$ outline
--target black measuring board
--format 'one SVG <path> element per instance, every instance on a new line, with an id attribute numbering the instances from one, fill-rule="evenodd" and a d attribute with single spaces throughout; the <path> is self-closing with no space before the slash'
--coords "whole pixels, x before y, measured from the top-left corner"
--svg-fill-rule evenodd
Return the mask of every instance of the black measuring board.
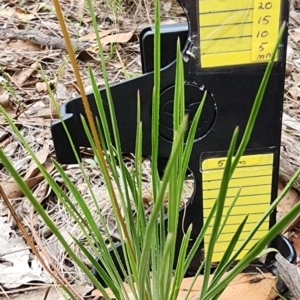
<path id="1" fill-rule="evenodd" d="M 178 0 L 187 14 L 187 25 L 162 27 L 162 46 L 161 93 L 159 135 L 159 156 L 161 170 L 170 154 L 173 135 L 173 102 L 175 86 L 175 64 L 176 42 L 177 36 L 181 39 L 185 78 L 185 107 L 191 119 L 199 106 L 206 90 L 208 94 L 198 126 L 189 165 L 195 184 L 195 190 L 186 208 L 180 210 L 179 221 L 178 240 L 180 242 L 185 231 L 192 222 L 193 228 L 190 247 L 199 233 L 217 195 L 228 148 L 234 129 L 239 125 L 241 138 L 266 67 L 276 42 L 280 26 L 288 20 L 289 2 L 285 0 L 200 0 L 196 1 Z M 218 262 L 244 216 L 250 214 L 241 238 L 245 236 L 277 196 L 282 113 L 284 87 L 287 34 L 287 29 L 284 34 L 251 138 L 235 172 L 231 181 L 225 205 L 225 214 L 238 188 L 242 186 L 241 195 L 229 219 L 228 225 L 220 236 L 217 243 L 213 261 Z M 143 125 L 143 156 L 151 156 L 151 108 L 153 84 L 153 49 L 148 45 L 153 45 L 153 28 L 149 27 L 143 31 L 140 38 L 143 72 L 139 77 L 110 86 L 119 127 L 122 150 L 126 153 L 133 153 L 135 149 L 137 91 L 140 90 L 141 106 L 141 117 Z M 89 147 L 81 122 L 80 115 L 86 116 L 80 98 L 70 101 L 62 106 L 61 111 L 78 152 L 80 147 Z M 77 163 L 60 121 L 55 121 L 51 128 L 54 144 L 58 161 L 62 163 Z M 210 236 L 210 227 L 204 238 L 204 243 L 195 256 L 189 271 L 192 273 L 197 270 L 204 256 Z M 246 250 L 239 255 L 240 259 L 275 222 L 275 211 L 261 227 Z M 277 237 L 271 246 L 282 250 L 291 262 L 296 254 L 286 240 Z M 94 95 L 89 93 L 88 98 L 94 115 L 98 116 Z M 105 90 L 100 90 L 105 107 L 108 110 Z"/>
<path id="2" fill-rule="evenodd" d="M 274 48 L 278 35 L 279 28 L 283 22 L 288 20 L 288 1 L 251 1 L 247 0 L 237 1 L 202 0 L 198 1 L 186 1 L 184 4 L 193 15 L 189 17 L 192 42 L 186 48 L 186 72 L 188 80 L 208 91 L 210 97 L 206 104 L 206 108 L 211 113 L 204 113 L 198 130 L 199 134 L 199 141 L 195 141 L 194 151 L 199 154 L 191 156 L 194 162 L 190 164 L 193 174 L 199 173 L 200 186 L 198 208 L 192 207 L 193 223 L 199 222 L 201 227 L 210 210 L 217 195 L 225 161 L 226 153 L 233 130 L 238 124 L 243 133 L 257 91 L 268 61 Z M 239 164 L 231 181 L 225 204 L 224 216 L 239 187 L 242 187 L 241 194 L 223 232 L 218 240 L 214 254 L 213 261 L 218 262 L 221 258 L 243 218 L 248 214 L 250 215 L 241 238 L 242 241 L 269 206 L 271 201 L 277 197 L 278 172 L 281 131 L 281 122 L 285 72 L 285 62 L 287 33 L 285 32 L 272 73 L 253 132 L 246 151 Z M 260 238 L 265 235 L 270 225 L 275 224 L 275 212 L 260 228 L 239 258 L 243 256 L 256 242 Z M 212 228 L 208 228 L 204 240 L 204 255 L 206 250 Z M 199 216 L 195 211 L 203 211 L 203 219 L 199 220 Z M 208 126 L 201 134 L 204 125 Z M 199 10 L 192 10 L 196 5 Z"/>

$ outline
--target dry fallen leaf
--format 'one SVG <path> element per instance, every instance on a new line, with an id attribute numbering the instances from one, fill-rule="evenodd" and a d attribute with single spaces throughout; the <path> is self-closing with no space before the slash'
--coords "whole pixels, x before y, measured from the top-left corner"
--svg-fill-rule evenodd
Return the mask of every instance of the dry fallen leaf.
<path id="1" fill-rule="evenodd" d="M 11 141 L 5 146 L 3 146 L 3 151 L 7 157 L 12 157 L 14 155 L 18 148 L 19 142 L 17 141 L 13 141 L 9 140 Z"/>
<path id="2" fill-rule="evenodd" d="M 132 37 L 133 36 L 133 32 L 129 32 L 127 33 L 123 33 L 111 35 L 105 37 L 101 39 L 101 42 L 103 47 L 109 44 L 114 43 L 125 43 L 129 41 Z"/>
<path id="3" fill-rule="evenodd" d="M 300 74 L 295 72 L 292 72 L 292 77 L 296 84 L 300 82 Z"/>
<path id="4" fill-rule="evenodd" d="M 289 89 L 289 94 L 296 102 L 298 98 L 298 92 L 296 88 L 293 88 Z"/>
<path id="5" fill-rule="evenodd" d="M 55 97 L 56 100 L 69 100 L 70 98 L 70 94 L 67 89 L 65 85 L 59 82 L 58 82 L 56 86 L 56 90 Z"/>
<path id="6" fill-rule="evenodd" d="M 13 73 L 12 79 L 15 84 L 19 87 L 21 87 L 32 74 L 37 70 L 39 66 L 38 62 L 34 62 L 30 67 L 24 68 L 18 71 L 14 74 Z"/>
<path id="7" fill-rule="evenodd" d="M 77 13 L 79 20 L 83 20 L 82 19 L 84 15 L 85 1 L 86 0 L 79 0 L 79 3 L 77 5 L 78 9 Z"/>
<path id="8" fill-rule="evenodd" d="M 1 257 L 0 270 L 0 282 L 3 287 L 10 289 L 15 288 L 32 281 L 37 281 L 47 283 L 51 283 L 50 277 L 44 272 L 35 258 L 30 256 L 30 252 L 22 237 L 18 235 L 12 228 L 12 224 L 8 222 L 7 217 L 0 217 L 0 253 Z"/>
<path id="9" fill-rule="evenodd" d="M 13 15 L 17 17 L 19 20 L 24 21 L 29 21 L 36 17 L 35 16 L 34 14 L 31 14 L 19 7 L 15 7 L 17 6 L 13 7 L 1 9 L 0 10 L 0 14 L 2 17 L 11 18 Z"/>
<path id="10" fill-rule="evenodd" d="M 89 40 L 94 40 L 96 39 L 96 35 L 95 32 L 91 32 L 87 34 L 86 35 L 79 38 L 80 41 Z M 100 31 L 99 30 L 99 34 L 100 38 L 108 35 L 113 31 L 109 29 L 110 30 Z"/>
<path id="11" fill-rule="evenodd" d="M 18 40 L 18 41 L 10 43 L 8 45 L 9 48 L 14 49 L 28 51 L 41 51 L 43 50 L 41 46 L 31 42 L 32 41 L 28 41 Z"/>
<path id="12" fill-rule="evenodd" d="M 49 154 L 49 146 L 45 143 L 43 148 L 38 152 L 36 153 L 36 157 L 41 164 L 44 164 L 46 161 Z M 32 161 L 23 179 L 26 181 L 27 180 L 33 177 L 37 174 L 39 170 L 35 162 L 32 159 Z"/>
<path id="13" fill-rule="evenodd" d="M 5 93 L 5 94 L 0 95 L 0 105 L 5 109 L 9 108 L 11 105 L 10 101 L 9 100 L 9 96 L 10 98 L 9 94 Z"/>
<path id="14" fill-rule="evenodd" d="M 171 10 L 172 5 L 172 1 L 166 1 L 163 6 L 163 11 L 167 13 Z"/>
<path id="15" fill-rule="evenodd" d="M 289 33 L 293 40 L 297 43 L 300 41 L 300 28 L 294 28 L 294 29 L 289 32 Z M 299 14 L 300 16 L 300 13 Z"/>
<path id="16" fill-rule="evenodd" d="M 291 10 L 290 15 L 291 17 L 299 23 L 300 23 L 300 13 L 294 10 Z"/>
<path id="17" fill-rule="evenodd" d="M 0 126 L 0 149 L 3 144 L 4 146 L 8 143 L 4 142 L 7 141 L 9 134 L 7 130 L 3 129 Z"/>
<path id="18" fill-rule="evenodd" d="M 5 193 L 9 199 L 14 199 L 23 196 L 23 194 L 19 187 L 19 186 L 16 182 L 12 181 L 3 181 L 1 182 L 0 183 Z M 29 188 L 31 189 L 37 185 L 37 184 L 43 180 L 44 180 L 44 176 L 40 173 L 39 173 L 34 177 L 30 178 L 24 181 Z M 54 165 L 55 164 L 46 162 L 44 166 L 47 172 L 49 173 L 54 169 Z"/>
<path id="19" fill-rule="evenodd" d="M 100 62 L 100 59 L 96 56 L 98 55 L 92 55 L 89 51 L 83 50 L 79 52 L 79 53 L 76 57 L 76 59 L 81 60 L 79 61 L 85 62 L 85 63 L 94 61 L 95 62 Z M 94 53 L 98 53 L 98 49 L 95 49 L 91 48 L 90 51 Z"/>
<path id="20" fill-rule="evenodd" d="M 12 106 L 12 104 L 10 100 L 10 95 L 7 93 L 3 93 L 5 94 L 0 95 L 0 106 L 2 106 L 5 110 L 7 113 L 11 113 L 15 111 L 14 110 Z"/>
<path id="21" fill-rule="evenodd" d="M 47 181 L 46 180 L 42 180 L 35 189 L 33 193 L 34 197 L 41 203 L 43 200 L 49 196 L 52 190 L 49 185 Z"/>
<path id="22" fill-rule="evenodd" d="M 36 89 L 38 93 L 42 93 L 47 92 L 47 86 L 45 82 L 37 82 L 36 85 Z"/>

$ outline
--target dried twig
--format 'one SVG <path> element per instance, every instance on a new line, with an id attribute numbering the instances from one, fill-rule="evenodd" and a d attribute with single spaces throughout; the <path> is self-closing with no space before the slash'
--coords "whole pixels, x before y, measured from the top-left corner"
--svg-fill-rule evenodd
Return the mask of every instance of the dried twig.
<path id="1" fill-rule="evenodd" d="M 53 262 L 53 260 L 52 260 L 43 246 L 41 241 L 35 231 L 33 223 L 33 213 L 31 210 L 30 223 L 30 228 L 34 239 L 37 245 L 39 246 L 40 250 L 41 251 L 48 262 L 50 267 L 54 270 L 56 274 L 61 280 L 76 297 L 80 300 L 84 300 L 82 296 L 77 292 L 67 280 L 61 273 Z"/>
<path id="2" fill-rule="evenodd" d="M 30 247 L 32 251 L 43 267 L 46 271 L 53 279 L 56 282 L 61 286 L 65 285 L 64 284 L 61 280 L 54 275 L 45 263 L 43 258 L 41 257 L 34 244 L 34 243 L 28 234 L 22 223 L 16 213 L 15 210 L 11 204 L 1 185 L 0 186 L 0 194 L 2 197 L 14 220 L 22 233 L 27 243 Z"/>

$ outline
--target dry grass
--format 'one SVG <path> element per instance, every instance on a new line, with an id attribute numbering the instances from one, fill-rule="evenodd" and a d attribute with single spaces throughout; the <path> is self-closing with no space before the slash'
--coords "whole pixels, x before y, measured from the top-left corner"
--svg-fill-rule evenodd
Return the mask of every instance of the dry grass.
<path id="1" fill-rule="evenodd" d="M 61 49 L 51 49 L 50 45 L 37 45 L 28 40 L 6 35 L 0 33 L 0 102 L 15 120 L 28 143 L 35 153 L 46 153 L 41 162 L 50 165 L 49 170 L 52 177 L 65 189 L 63 180 L 51 165 L 51 160 L 55 155 L 49 129 L 52 121 L 58 117 L 51 104 L 50 97 L 47 91 L 43 89 L 42 75 L 35 66 L 36 60 L 40 63 L 49 82 L 56 101 L 59 105 L 77 96 L 78 92 L 71 67 L 65 51 Z M 133 38 L 128 42 L 118 45 L 112 45 L 104 48 L 110 82 L 126 80 L 116 50 L 120 56 L 130 77 L 141 73 L 141 65 L 139 56 L 138 35 L 140 29 L 153 23 L 154 11 L 154 2 L 149 0 L 129 1 L 120 5 L 115 1 L 103 1 L 95 0 L 94 5 L 100 31 L 111 30 L 111 34 L 133 32 Z M 69 260 L 61 246 L 41 219 L 34 211 L 27 199 L 20 193 L 14 193 L 11 189 L 7 189 L 11 180 L 10 176 L 0 163 L 0 176 L 2 185 L 6 187 L 6 191 L 19 217 L 27 230 L 31 234 L 30 225 L 32 221 L 35 230 L 44 247 L 62 274 L 73 284 L 87 283 L 84 274 Z M 10 16 L 0 16 L 0 21 L 12 30 L 38 30 L 49 36 L 61 37 L 60 29 L 50 0 L 45 0 L 41 3 L 28 1 L 25 6 L 12 5 Z M 32 188 L 33 193 L 42 204 L 64 236 L 72 243 L 69 232 L 79 239 L 83 239 L 82 233 L 69 215 L 59 202 L 45 181 L 41 179 L 36 181 Z M 112 236 L 118 241 L 118 236 L 110 202 L 102 177 L 98 170 L 91 162 L 94 156 L 86 148 L 83 164 L 99 206 L 106 220 Z M 24 148 L 18 141 L 7 125 L 2 116 L 0 116 L 0 146 L 9 157 L 20 174 L 32 178 L 37 176 L 36 170 L 29 175 L 33 162 Z M 82 0 L 61 1 L 71 38 L 76 39 L 93 31 L 89 14 Z M 91 90 L 86 66 L 91 66 L 100 87 L 103 83 L 99 60 L 95 60 L 94 40 L 88 40 L 85 49 L 77 53 L 78 63 L 86 90 Z M 82 195 L 97 221 L 98 219 L 97 211 L 78 165 L 65 166 L 66 172 Z M 143 163 L 144 172 L 143 176 L 144 204 L 147 211 L 151 210 L 151 197 L 150 162 L 146 158 Z M 174 1 L 173 6 L 166 6 L 167 2 L 162 5 L 162 22 L 184 22 L 179 5 Z M 183 202 L 185 202 L 193 191 L 193 181 L 187 180 Z M 3 202 L 0 201 L 1 216 L 7 216 L 8 212 Z M 132 168 L 132 158 L 126 158 L 128 168 Z M 20 77 L 27 72 L 28 77 L 21 81 Z"/>

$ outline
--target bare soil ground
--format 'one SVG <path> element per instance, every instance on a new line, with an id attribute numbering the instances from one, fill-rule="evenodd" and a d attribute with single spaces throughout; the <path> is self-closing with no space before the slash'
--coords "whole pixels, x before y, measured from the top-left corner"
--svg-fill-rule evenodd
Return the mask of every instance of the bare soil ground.
<path id="1" fill-rule="evenodd" d="M 59 105 L 79 95 L 77 84 L 70 64 L 52 2 L 48 0 L 33 1 L 29 0 L 1 0 L 0 8 L 0 103 L 12 117 L 29 144 L 49 173 L 64 187 L 63 181 L 55 170 L 51 159 L 55 157 L 50 131 L 50 123 L 57 118 L 57 113 L 51 103 L 51 96 L 45 83 L 45 77 L 50 84 L 50 88 L 55 100 Z M 110 1 L 94 0 L 95 14 L 97 15 L 98 27 L 102 40 L 110 82 L 118 82 L 138 75 L 142 72 L 139 53 L 138 34 L 141 29 L 153 23 L 154 13 L 153 3 L 149 0 L 129 1 L 121 5 L 112 5 Z M 7 298 L 12 294 L 19 294 L 22 300 L 27 298 L 21 292 L 37 290 L 34 298 L 43 299 L 47 288 L 52 285 L 51 279 L 43 271 L 23 240 L 4 203 L 1 198 L 0 206 L 0 247 L 0 294 Z M 47 262 L 46 253 L 70 283 L 81 287 L 82 293 L 90 287 L 86 278 L 68 258 L 59 244 L 29 203 L 0 162 L 0 182 L 17 213 L 30 234 L 36 233 L 35 241 L 42 245 L 39 249 Z M 51 190 L 33 163 L 29 155 L 8 126 L 4 118 L 0 114 L 0 146 L 11 160 L 15 168 L 19 172 L 65 236 L 70 232 L 80 239 L 81 233 L 54 196 Z M 87 67 L 92 69 L 100 87 L 104 83 L 97 52 L 96 43 L 88 10 L 83 0 L 62 0 L 61 3 L 71 39 L 77 46 L 76 56 L 86 91 L 91 91 Z M 299 49 L 300 35 L 300 7 L 298 1 L 293 1 L 291 6 L 290 32 L 286 78 L 286 94 L 284 108 L 286 114 L 300 121 L 299 107 L 300 55 Z M 102 186 L 101 175 L 96 172 L 87 153 L 83 163 L 104 211 L 107 206 L 107 219 L 109 220 L 108 196 Z M 185 21 L 185 17 L 180 6 L 174 1 L 166 1 L 161 4 L 162 23 L 176 23 Z M 71 165 L 64 168 L 92 208 L 92 203 L 79 167 Z M 46 299 L 58 299 L 54 288 Z M 296 232 L 297 221 L 288 232 Z M 290 133 L 298 137 L 300 133 L 295 131 Z M 4 253 L 10 253 L 10 257 L 4 257 Z M 22 248 L 23 252 L 13 252 Z M 297 193 L 294 200 L 299 198 Z M 288 209 L 284 208 L 283 213 Z"/>

